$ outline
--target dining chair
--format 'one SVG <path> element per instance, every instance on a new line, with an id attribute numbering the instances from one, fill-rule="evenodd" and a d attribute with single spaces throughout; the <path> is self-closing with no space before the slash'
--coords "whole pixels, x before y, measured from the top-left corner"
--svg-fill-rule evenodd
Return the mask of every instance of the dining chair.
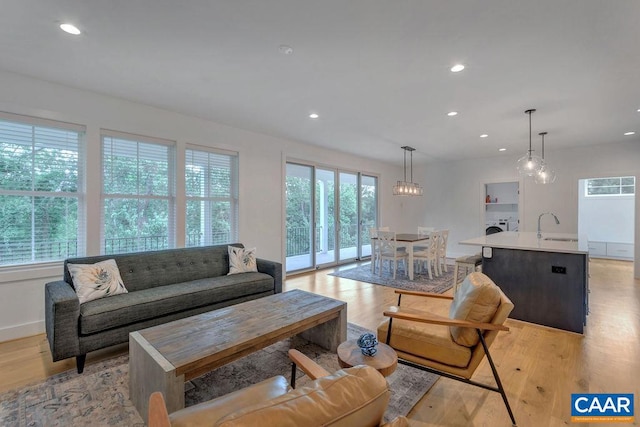
<path id="1" fill-rule="evenodd" d="M 448 228 L 444 230 L 440 230 L 440 234 L 438 250 L 438 256 L 437 263 L 439 272 L 441 275 L 444 269 L 444 272 L 448 272 L 446 260 L 449 231 Z"/>
<path id="2" fill-rule="evenodd" d="M 430 279 L 433 279 L 432 268 L 436 276 L 439 276 L 438 261 L 438 252 L 440 233 L 436 231 L 434 231 L 429 234 L 428 246 L 424 248 L 414 248 L 413 256 L 414 262 L 418 263 L 418 271 L 422 272 L 422 264 L 426 262 L 426 264 Z"/>
<path id="3" fill-rule="evenodd" d="M 396 279 L 396 272 L 400 261 L 404 261 L 405 273 L 408 277 L 408 254 L 404 247 L 399 247 L 396 238 L 396 233 L 391 231 L 378 231 L 377 235 L 378 245 L 380 252 L 379 275 L 382 275 L 382 272 L 385 259 L 393 263 L 393 278 Z"/>
<path id="4" fill-rule="evenodd" d="M 376 265 L 380 263 L 380 253 L 379 246 L 377 242 L 378 231 L 389 231 L 389 226 L 379 227 L 378 228 L 372 227 L 369 230 L 370 239 L 371 247 L 371 269 L 372 273 L 375 273 Z"/>
<path id="5" fill-rule="evenodd" d="M 431 232 L 436 231 L 435 227 L 429 227 L 419 226 L 418 225 L 417 230 L 419 236 L 428 236 Z M 424 250 L 428 247 L 427 246 L 417 245 L 419 246 L 414 246 L 414 250 Z"/>

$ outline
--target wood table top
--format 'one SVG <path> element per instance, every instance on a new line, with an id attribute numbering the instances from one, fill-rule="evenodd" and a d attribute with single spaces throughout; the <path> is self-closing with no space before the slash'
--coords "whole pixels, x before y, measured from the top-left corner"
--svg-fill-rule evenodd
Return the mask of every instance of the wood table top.
<path id="1" fill-rule="evenodd" d="M 393 348 L 383 343 L 377 343 L 377 353 L 373 356 L 367 356 L 362 353 L 360 348 L 357 344 L 357 340 L 347 340 L 338 347 L 337 353 L 339 365 L 343 368 L 347 368 L 359 365 L 367 365 L 372 367 L 379 371 L 385 377 L 390 375 L 396 370 L 398 361 L 397 354 Z"/>
<path id="2" fill-rule="evenodd" d="M 176 375 L 185 374 L 186 381 L 243 356 L 301 332 L 339 316 L 340 312 L 346 308 L 345 302 L 300 290 L 292 290 L 287 292 L 264 297 L 160 325 L 139 331 L 140 335 L 176 368 Z"/>

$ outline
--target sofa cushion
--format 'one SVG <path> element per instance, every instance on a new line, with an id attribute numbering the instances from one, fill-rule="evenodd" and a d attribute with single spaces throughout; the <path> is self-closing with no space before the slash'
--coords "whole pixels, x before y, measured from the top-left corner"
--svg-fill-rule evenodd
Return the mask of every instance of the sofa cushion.
<path id="1" fill-rule="evenodd" d="M 333 375 L 317 379 L 308 386 L 298 388 L 284 395 L 265 402 L 258 403 L 231 414 L 219 420 L 209 420 L 210 424 L 221 427 L 244 426 L 275 426 L 279 427 L 294 426 L 373 426 L 378 425 L 382 419 L 389 400 L 389 392 L 387 383 L 384 377 L 372 367 L 362 365 L 338 371 Z"/>
<path id="2" fill-rule="evenodd" d="M 487 276 L 480 272 L 473 272 L 467 276 L 457 289 L 452 303 L 450 307 L 450 318 L 460 320 L 484 323 L 490 322 L 493 318 L 500 303 L 501 295 L 500 290 L 496 284 Z M 451 326 L 450 330 L 453 340 L 458 344 L 470 347 L 475 346 L 479 341 L 477 330 L 470 328 Z"/>
<path id="3" fill-rule="evenodd" d="M 272 276 L 262 273 L 246 273 L 237 275 L 208 278 L 158 287 L 91 301 L 82 305 L 80 309 L 80 335 L 87 335 L 143 321 L 194 308 L 231 300 L 254 294 L 274 291 L 274 280 Z"/>
<path id="4" fill-rule="evenodd" d="M 229 275 L 250 272 L 257 272 L 256 253 L 256 248 L 240 248 L 232 246 L 228 246 L 229 266 Z"/>
<path id="5" fill-rule="evenodd" d="M 119 294 L 127 293 L 116 262 L 114 259 L 110 259 L 92 264 L 68 264 L 67 266 L 72 277 L 73 285 L 79 300 L 80 304 L 97 299 Z"/>

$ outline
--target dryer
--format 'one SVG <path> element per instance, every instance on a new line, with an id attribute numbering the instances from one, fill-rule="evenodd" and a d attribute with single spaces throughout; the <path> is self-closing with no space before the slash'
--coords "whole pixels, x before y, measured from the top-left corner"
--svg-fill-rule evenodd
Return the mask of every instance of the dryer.
<path id="1" fill-rule="evenodd" d="M 485 225 L 486 225 L 486 235 L 488 235 L 493 234 L 509 230 L 508 229 L 508 222 L 505 220 L 499 220 L 495 221 L 487 221 Z"/>

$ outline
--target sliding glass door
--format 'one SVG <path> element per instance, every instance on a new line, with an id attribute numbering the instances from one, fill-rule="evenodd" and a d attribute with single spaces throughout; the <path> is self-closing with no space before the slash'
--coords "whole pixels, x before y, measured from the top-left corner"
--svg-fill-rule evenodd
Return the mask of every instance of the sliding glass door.
<path id="1" fill-rule="evenodd" d="M 371 257 L 371 245 L 369 229 L 373 227 L 377 227 L 378 221 L 378 212 L 377 208 L 378 204 L 377 177 L 373 176 L 361 175 L 360 180 L 360 195 L 359 199 L 360 225 L 360 258 Z"/>
<path id="2" fill-rule="evenodd" d="M 288 162 L 286 166 L 286 272 L 302 271 L 356 260 L 371 256 L 371 249 L 368 229 L 377 225 L 377 178 L 355 172 L 340 171 L 324 167 Z"/>
<path id="3" fill-rule="evenodd" d="M 328 169 L 316 168 L 315 191 L 315 222 L 316 228 L 315 232 L 316 240 L 316 260 L 315 265 L 321 267 L 331 265 L 336 263 L 336 215 L 335 217 L 336 209 L 336 171 Z"/>
<path id="4" fill-rule="evenodd" d="M 313 181 L 314 167 L 306 165 L 287 163 L 286 168 L 286 262 L 287 271 L 303 270 L 312 268 L 315 264 L 313 249 L 314 224 L 313 219 Z"/>

